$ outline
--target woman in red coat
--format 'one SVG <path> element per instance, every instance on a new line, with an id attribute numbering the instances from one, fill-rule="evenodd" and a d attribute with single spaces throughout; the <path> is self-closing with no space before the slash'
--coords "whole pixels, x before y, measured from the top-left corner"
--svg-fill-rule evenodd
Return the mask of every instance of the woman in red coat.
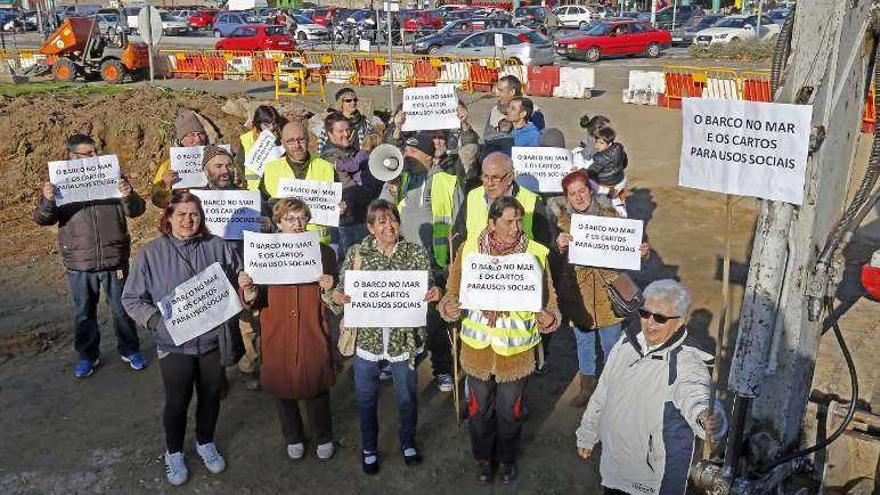
<path id="1" fill-rule="evenodd" d="M 277 398 L 276 403 L 289 458 L 301 459 L 305 452 L 302 417 L 299 408 L 300 401 L 304 404 L 317 446 L 316 453 L 320 459 L 330 459 L 334 454 L 329 391 L 335 380 L 329 330 L 322 294 L 332 288 L 337 274 L 336 257 L 331 248 L 321 243 L 323 273 L 316 282 L 291 285 L 256 286 L 245 271 L 239 274 L 239 283 L 245 304 L 260 311 L 262 364 L 261 383 L 263 389 Z M 297 199 L 281 199 L 273 207 L 273 220 L 283 234 L 303 233 L 311 217 L 308 205 Z"/>

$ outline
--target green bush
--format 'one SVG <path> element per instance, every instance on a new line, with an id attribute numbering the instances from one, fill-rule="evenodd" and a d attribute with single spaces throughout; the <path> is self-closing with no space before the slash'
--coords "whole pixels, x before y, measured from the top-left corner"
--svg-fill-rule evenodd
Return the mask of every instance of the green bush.
<path id="1" fill-rule="evenodd" d="M 753 39 L 712 45 L 708 47 L 704 47 L 692 44 L 689 49 L 689 53 L 692 57 L 698 58 L 730 59 L 756 61 L 770 60 L 776 45 L 777 35 L 773 35 L 772 37 L 762 40 Z"/>

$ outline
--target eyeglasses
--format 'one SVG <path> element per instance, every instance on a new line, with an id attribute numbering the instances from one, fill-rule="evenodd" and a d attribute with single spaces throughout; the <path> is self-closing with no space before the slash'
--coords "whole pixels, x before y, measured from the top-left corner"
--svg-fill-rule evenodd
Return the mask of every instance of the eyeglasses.
<path id="1" fill-rule="evenodd" d="M 503 175 L 499 176 L 495 176 L 487 175 L 485 174 L 481 175 L 481 179 L 486 182 L 499 182 L 503 181 L 509 177 L 510 173 L 511 172 L 508 172 Z"/>
<path id="2" fill-rule="evenodd" d="M 643 308 L 641 308 L 637 311 L 642 319 L 646 319 L 653 318 L 656 323 L 661 324 L 666 324 L 669 320 L 674 319 L 678 319 L 682 316 L 668 316 L 657 313 L 654 313 Z"/>
<path id="3" fill-rule="evenodd" d="M 282 218 L 281 220 L 286 223 L 293 224 L 308 224 L 309 218 L 305 216 L 299 216 L 289 215 Z"/>
<path id="4" fill-rule="evenodd" d="M 304 138 L 294 138 L 288 139 L 284 141 L 284 144 L 307 144 L 308 142 L 308 138 L 302 137 Z"/>
<path id="5" fill-rule="evenodd" d="M 342 100 L 345 103 L 356 103 L 360 100 L 357 98 L 347 98 Z"/>

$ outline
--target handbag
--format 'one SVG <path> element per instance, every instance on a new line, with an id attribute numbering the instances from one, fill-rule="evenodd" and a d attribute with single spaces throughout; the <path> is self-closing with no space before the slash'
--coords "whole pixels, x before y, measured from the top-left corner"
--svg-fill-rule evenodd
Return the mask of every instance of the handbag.
<path id="1" fill-rule="evenodd" d="M 357 328 L 341 327 L 338 343 L 338 349 L 341 355 L 345 357 L 350 357 L 354 355 L 356 350 Z M 352 267 L 353 270 L 361 270 L 362 258 L 360 250 L 360 244 L 353 246 L 354 251 Z"/>
<path id="2" fill-rule="evenodd" d="M 610 283 L 602 277 L 603 286 L 608 296 L 612 309 L 616 316 L 623 318 L 630 317 L 634 315 L 644 302 L 644 298 L 642 292 L 632 279 L 625 273 L 618 273 L 614 280 Z"/>

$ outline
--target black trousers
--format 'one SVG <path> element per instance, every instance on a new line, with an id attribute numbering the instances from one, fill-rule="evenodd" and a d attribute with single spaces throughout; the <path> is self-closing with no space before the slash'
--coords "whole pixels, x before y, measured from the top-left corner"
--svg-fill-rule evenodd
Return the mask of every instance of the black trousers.
<path id="1" fill-rule="evenodd" d="M 200 356 L 170 353 L 159 360 L 161 373 L 165 391 L 165 402 L 163 416 L 167 452 L 172 453 L 182 452 L 186 429 L 188 408 L 195 388 L 197 394 L 196 417 L 196 436 L 198 443 L 203 445 L 212 442 L 219 412 L 221 380 L 224 370 L 220 363 L 220 351 L 216 350 Z"/>
<path id="2" fill-rule="evenodd" d="M 304 404 L 309 423 L 313 431 L 313 438 L 319 446 L 333 440 L 329 391 L 318 396 L 311 399 L 302 400 L 286 399 L 276 399 L 276 405 L 281 425 L 282 432 L 287 445 L 292 445 L 304 442 L 304 429 L 302 417 L 299 407 L 299 402 Z"/>
<path id="3" fill-rule="evenodd" d="M 524 378 L 511 382 L 497 383 L 493 377 L 486 381 L 467 375 L 468 392 L 467 401 L 469 430 L 474 458 L 479 461 L 487 461 L 496 460 L 502 463 L 512 463 L 516 461 L 521 442 L 525 403 L 524 390 L 528 378 Z"/>
<path id="4" fill-rule="evenodd" d="M 449 336 L 449 324 L 443 320 L 435 309 L 429 308 L 427 316 L 427 328 L 426 349 L 430 352 L 430 356 L 432 367 L 432 372 L 435 377 L 440 374 L 452 374 L 452 361 L 451 344 Z"/>

